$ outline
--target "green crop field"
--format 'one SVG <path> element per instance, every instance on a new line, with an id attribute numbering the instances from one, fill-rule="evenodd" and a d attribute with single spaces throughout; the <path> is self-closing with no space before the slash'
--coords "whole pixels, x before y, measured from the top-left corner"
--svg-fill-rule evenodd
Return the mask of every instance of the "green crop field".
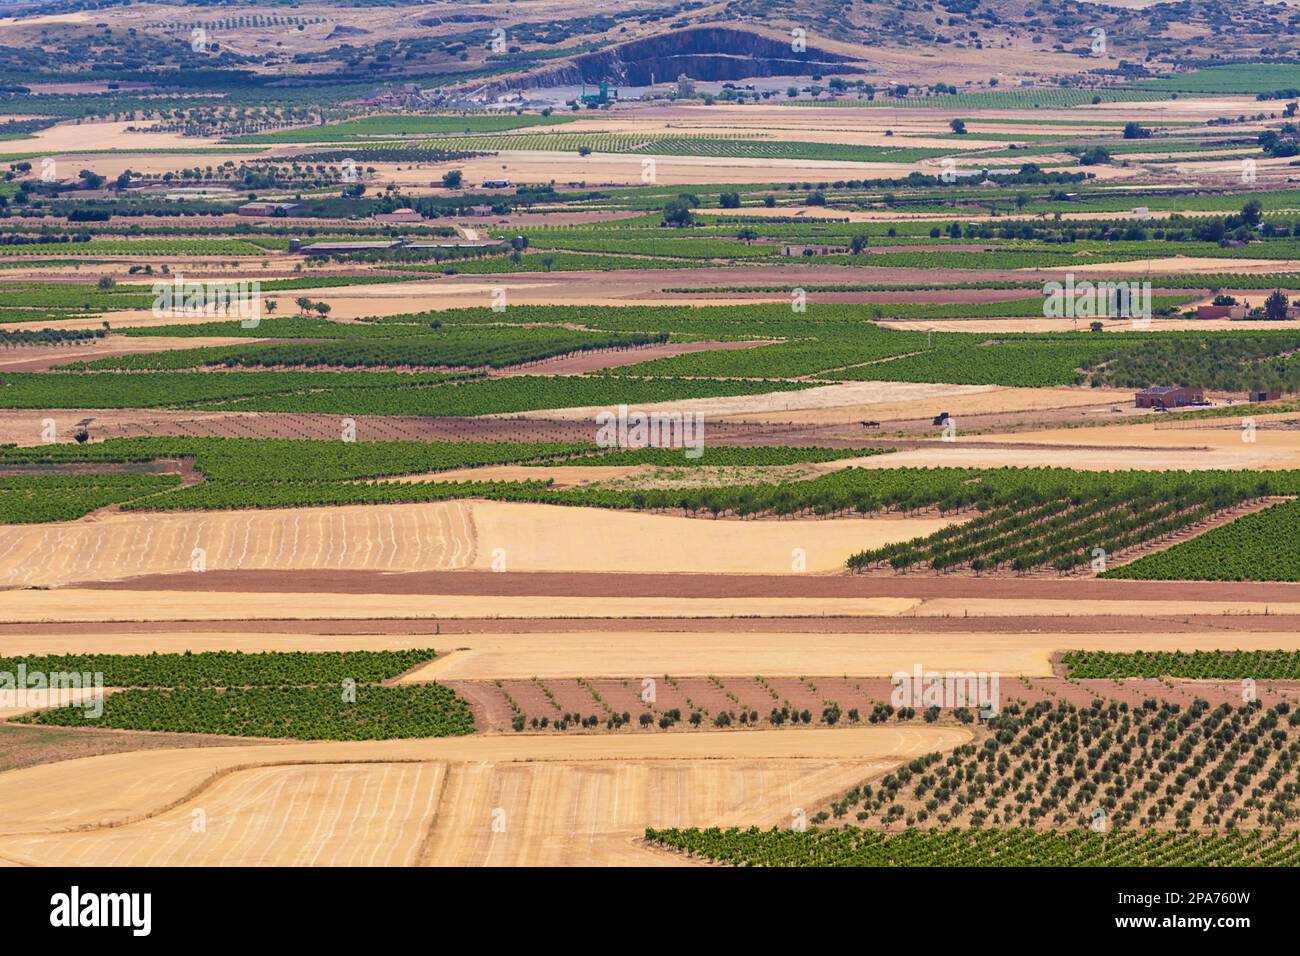
<path id="1" fill-rule="evenodd" d="M 1300 88 L 1300 66 L 1291 64 L 1255 63 L 1243 63 L 1208 67 L 1160 78 L 1137 80 L 1134 86 L 1146 90 L 1166 92 L 1259 94 L 1282 90 Z"/>
<path id="2" fill-rule="evenodd" d="M 1242 517 L 1166 550 L 1145 556 L 1132 563 L 1106 572 L 1105 577 L 1135 580 L 1282 581 L 1300 581 L 1300 502 L 1291 500 Z"/>
<path id="3" fill-rule="evenodd" d="M 191 688 L 126 690 L 105 696 L 102 715 L 88 716 L 84 705 L 61 707 L 18 719 L 22 722 L 46 726 L 95 727 L 128 730 L 310 740 L 373 740 L 467 735 L 474 732 L 474 718 L 468 703 L 447 687 L 433 684 L 386 686 L 370 684 L 355 686 L 355 700 L 348 701 L 339 687 L 274 686 L 239 688 Z"/>
<path id="4" fill-rule="evenodd" d="M 1234 651 L 1154 652 L 1146 651 L 1120 652 L 1071 650 L 1065 653 L 1062 660 L 1071 677 L 1082 679 L 1114 679 L 1167 677 L 1196 680 L 1300 680 L 1300 651 Z"/>
<path id="5" fill-rule="evenodd" d="M 119 688 L 218 688 L 264 686 L 338 686 L 347 679 L 360 683 L 377 683 L 395 678 L 406 671 L 436 658 L 433 650 L 388 651 L 256 652 L 223 651 L 125 655 L 109 654 L 76 654 L 40 655 L 0 658 L 0 672 L 11 673 L 24 664 L 29 672 L 75 672 L 101 675 L 104 686 Z"/>
<path id="6" fill-rule="evenodd" d="M 1235 504 L 1249 495 L 1248 489 L 1226 483 L 1221 485 L 1189 484 L 1180 487 L 1167 481 L 1100 490 L 1087 498 L 1080 495 L 1037 503 L 1026 501 L 990 511 L 971 522 L 916 539 L 853 555 L 846 564 L 853 571 L 887 566 L 897 571 L 922 565 L 934 571 L 968 568 L 977 572 L 1007 568 L 1020 572 L 1047 566 L 1059 572 L 1069 572 L 1096 559 L 1097 554 L 1112 555 L 1195 524 Z"/>
<path id="7" fill-rule="evenodd" d="M 167 492 L 179 483 L 179 477 L 167 475 L 104 474 L 100 475 L 36 475 L 0 476 L 0 524 L 18 524 L 76 520 L 91 512 L 114 504 Z"/>
<path id="8" fill-rule="evenodd" d="M 1027 829 L 915 830 L 896 835 L 861 829 L 760 830 L 756 828 L 658 829 L 651 827 L 644 833 L 648 841 L 707 860 L 739 866 L 900 867 L 1200 867 L 1261 866 L 1290 867 L 1300 862 L 1300 836 L 1293 832 L 1234 832 L 1223 834 L 1196 834 L 1131 831 L 1107 836 L 1087 830 L 1046 831 Z"/>
<path id="9" fill-rule="evenodd" d="M 247 144 L 326 143 L 354 141 L 376 136 L 414 136 L 434 134 L 489 133 L 538 126 L 554 126 L 574 121 L 572 117 L 506 114 L 502 115 L 457 115 L 439 116 L 417 115 L 395 115 L 373 116 L 320 126 L 307 127 L 231 137 L 227 142 Z"/>

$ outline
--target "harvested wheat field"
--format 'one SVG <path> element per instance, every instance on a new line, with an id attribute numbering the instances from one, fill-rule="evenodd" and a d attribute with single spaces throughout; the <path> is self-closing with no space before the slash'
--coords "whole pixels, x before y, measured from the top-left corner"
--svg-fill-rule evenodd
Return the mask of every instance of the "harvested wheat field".
<path id="1" fill-rule="evenodd" d="M 0 777 L 0 800 L 9 810 L 0 828 L 0 857 L 14 863 L 93 861 L 123 865 L 283 864 L 320 865 L 645 863 L 652 861 L 635 843 L 646 825 L 705 824 L 716 818 L 776 823 L 827 795 L 921 753 L 957 745 L 971 736 L 961 729 L 907 727 L 826 731 L 565 738 L 523 736 L 444 740 L 262 745 L 108 755 L 19 770 Z M 39 795 L 52 792 L 74 795 L 54 809 Z"/>
<path id="2" fill-rule="evenodd" d="M 1081 436 L 1077 434 L 1095 429 L 1065 429 L 1054 432 L 1055 441 L 1038 441 L 1045 432 L 977 436 L 978 446 L 962 442 L 960 417 L 952 416 L 958 432 L 956 441 L 901 451 L 896 454 L 841 462 L 840 465 L 869 468 L 892 467 L 953 467 L 976 468 L 1019 467 L 1060 467 L 1086 471 L 1139 470 L 1280 470 L 1300 467 L 1300 432 L 1258 432 L 1257 442 L 1242 442 L 1240 430 L 1222 432 L 1190 430 L 1156 432 L 1152 425 L 1101 426 L 1111 433 L 1106 436 Z M 882 465 L 881 458 L 890 458 L 889 465 Z M 996 447 L 999 440 L 1009 447 Z"/>
<path id="3" fill-rule="evenodd" d="M 401 571 L 471 568 L 526 570 L 776 573 L 790 571 L 796 547 L 803 550 L 809 572 L 837 570 L 854 551 L 932 533 L 959 519 L 851 519 L 809 522 L 716 522 L 681 517 L 502 502 L 456 501 L 418 504 L 188 513 L 109 513 L 74 522 L 8 527 L 0 537 L 0 587 L 48 586 L 195 570 L 199 551 L 203 570 L 339 569 Z"/>
<path id="4" fill-rule="evenodd" d="M 1167 632 L 1103 631 L 944 631 L 870 632 L 803 630 L 748 631 L 744 629 L 675 631 L 672 624 L 632 631 L 609 627 L 586 631 L 567 630 L 561 621 L 540 632 L 427 633 L 274 631 L 223 631 L 185 630 L 106 632 L 91 627 L 52 633 L 5 633 L 0 636 L 0 657 L 22 654 L 141 654 L 241 650 L 246 653 L 282 650 L 382 650 L 434 648 L 439 658 L 401 676 L 394 683 L 419 683 L 428 680 L 525 680 L 531 678 L 639 678 L 646 675 L 705 676 L 712 674 L 762 674 L 768 676 L 843 674 L 886 676 L 920 663 L 937 669 L 992 670 L 1023 676 L 1049 676 L 1051 655 L 1062 650 L 1215 650 L 1230 647 L 1242 650 L 1296 649 L 1300 641 L 1291 631 L 1225 631 L 1219 626 Z"/>
<path id="5" fill-rule="evenodd" d="M 462 635 L 433 642 L 446 653 L 402 676 L 399 681 L 622 677 L 635 678 L 666 673 L 683 677 L 751 673 L 774 677 L 840 673 L 885 677 L 923 662 L 926 668 L 1001 672 L 1008 675 L 1050 676 L 1052 654 L 1064 650 L 1215 650 L 1228 643 L 1221 631 L 1170 634 L 1013 632 L 999 633 L 863 633 L 621 632 L 610 632 Z M 1300 649 L 1300 635 L 1284 632 L 1254 632 L 1232 635 L 1230 645 L 1242 650 Z"/>

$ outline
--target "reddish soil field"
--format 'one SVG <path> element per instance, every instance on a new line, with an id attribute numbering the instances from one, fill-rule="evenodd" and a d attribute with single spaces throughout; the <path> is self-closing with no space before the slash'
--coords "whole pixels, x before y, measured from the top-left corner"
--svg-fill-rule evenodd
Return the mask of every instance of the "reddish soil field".
<path id="1" fill-rule="evenodd" d="M 629 713 L 633 725 L 614 732 L 664 732 L 656 723 L 643 728 L 638 718 L 641 713 L 656 715 L 678 708 L 683 719 L 668 732 L 696 731 L 687 718 L 697 710 L 705 717 L 698 729 L 714 729 L 713 717 L 724 711 L 737 715 L 743 710 L 758 711 L 760 729 L 775 730 L 768 720 L 771 710 L 787 707 L 796 712 L 809 711 L 813 725 L 823 725 L 822 712 L 833 703 L 839 706 L 842 726 L 852 725 L 847 712 L 856 708 L 863 722 L 877 704 L 890 704 L 894 687 L 888 678 L 819 677 L 762 679 L 757 677 L 681 678 L 654 676 L 652 703 L 641 701 L 641 686 L 635 681 L 602 680 L 590 682 L 612 713 Z M 1235 706 L 1242 704 L 1242 686 L 1240 681 L 1078 680 L 1055 678 L 1022 679 L 1002 677 L 999 683 L 1000 706 L 1025 705 L 1045 700 L 1089 707 L 1095 700 L 1120 702 L 1136 708 L 1149 698 L 1186 707 L 1199 697 L 1214 706 L 1225 703 Z M 607 712 L 579 680 L 550 680 L 543 685 L 531 680 L 508 680 L 500 682 L 452 680 L 445 683 L 472 702 L 482 730 L 510 733 L 513 714 L 506 695 L 519 705 L 527 721 L 545 716 L 550 722 L 566 713 L 602 717 L 594 731 L 571 727 L 568 732 L 609 732 L 603 718 Z M 1284 700 L 1294 703 L 1300 698 L 1300 681 L 1260 681 L 1254 690 L 1265 708 Z M 556 705 L 546 698 L 541 685 L 554 693 Z M 939 719 L 948 723 L 954 719 L 949 709 Z"/>
<path id="2" fill-rule="evenodd" d="M 1056 579 L 928 574 L 898 575 L 744 575 L 514 572 L 507 574 L 473 570 L 394 573 L 362 571 L 241 571 L 211 570 L 199 577 L 190 573 L 143 576 L 120 581 L 87 583 L 76 587 L 105 589 L 364 594 L 544 595 L 549 596 L 715 598 L 773 597 L 818 598 L 876 597 L 933 598 L 988 598 L 1012 600 L 1106 600 L 1287 602 L 1300 601 L 1300 584 L 1275 582 L 1160 582 L 1067 578 Z"/>
<path id="3" fill-rule="evenodd" d="M 1149 633 L 1153 634 L 1204 633 L 1207 629 L 1229 633 L 1300 631 L 1300 615 L 1191 615 L 1176 618 L 1123 615 L 1092 615 L 1085 617 L 1035 616 L 986 616 L 970 618 L 919 617 L 859 617 L 817 618 L 816 630 L 821 633 L 889 634 L 902 633 Z M 259 619 L 255 624 L 245 621 L 196 621 L 98 622 L 94 626 L 98 634 L 184 633 L 190 631 L 209 633 L 247 633 L 252 626 L 263 633 L 337 635 L 422 635 L 555 633 L 558 626 L 567 632 L 609 632 L 611 625 L 607 618 L 574 618 L 558 622 L 554 618 L 384 619 L 301 619 Z M 673 618 L 618 618 L 617 629 L 622 632 L 749 633 L 798 633 L 810 627 L 806 618 Z M 57 622 L 0 623 L 0 635 L 67 634 L 70 624 Z"/>
<path id="4" fill-rule="evenodd" d="M 53 413 L 62 431 L 87 418 L 91 440 L 145 436 L 227 437 L 337 440 L 339 416 L 289 413 L 228 413 L 143 409 L 121 410 L 69 409 Z M 771 445 L 913 449 L 935 444 L 932 417 L 885 418 L 880 428 L 864 429 L 859 423 L 757 422 L 714 420 L 708 426 L 709 444 L 746 447 Z M 587 421 L 535 418 L 496 418 L 356 416 L 358 440 L 474 441 L 489 442 L 593 442 L 593 426 Z M 1048 429 L 1085 419 L 1120 417 L 1109 415 L 1110 403 L 1062 408 L 962 415 L 963 447 L 1039 448 L 1033 441 L 988 443 L 970 437 L 981 432 Z M 526 367 L 521 373 L 570 374 L 608 366 L 611 360 L 627 354 L 611 352 L 555 360 L 555 367 Z M 25 410 L 0 410 L 0 438 L 30 444 L 32 413 Z M 559 363 L 598 363 L 582 367 L 562 367 Z M 637 353 L 636 362 L 648 355 Z M 1053 449 L 1073 447 L 1054 444 Z"/>

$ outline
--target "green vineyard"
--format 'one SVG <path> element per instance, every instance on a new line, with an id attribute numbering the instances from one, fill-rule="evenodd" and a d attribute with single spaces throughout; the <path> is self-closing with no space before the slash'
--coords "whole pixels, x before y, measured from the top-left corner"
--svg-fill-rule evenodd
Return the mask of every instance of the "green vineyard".
<path id="1" fill-rule="evenodd" d="M 1105 835 L 1085 830 L 1047 832 L 1029 829 L 915 830 L 895 835 L 859 829 L 760 830 L 753 828 L 665 829 L 646 828 L 645 838 L 654 844 L 708 860 L 737 866 L 808 867 L 1218 867 L 1254 866 L 1291 867 L 1300 863 L 1300 833 L 1235 832 L 1212 835 L 1129 831 Z"/>
<path id="2" fill-rule="evenodd" d="M 855 571 L 886 567 L 899 571 L 917 567 L 941 572 L 964 568 L 978 572 L 1006 569 L 1021 572 L 1044 566 L 1064 573 L 1099 560 L 1098 570 L 1105 570 L 1106 560 L 1136 546 L 1193 525 L 1242 501 L 1248 493 L 1243 487 L 1161 483 L 1122 489 L 1102 489 L 1092 496 L 1078 495 L 1036 503 L 1028 496 L 1011 506 L 995 509 L 967 523 L 946 528 L 926 538 L 890 545 L 849 557 L 846 567 Z"/>
<path id="3" fill-rule="evenodd" d="M 88 715 L 83 705 L 64 706 L 18 719 L 22 722 L 45 726 L 98 727 L 127 730 L 309 740 L 371 740 L 468 735 L 474 732 L 474 718 L 468 703 L 446 687 L 436 684 L 389 686 L 357 684 L 351 701 L 348 687 L 332 686 L 311 687 L 281 686 L 215 689 L 211 688 L 144 689 L 122 691 L 105 695 L 102 715 Z"/>
<path id="4" fill-rule="evenodd" d="M 1108 571 L 1104 577 L 1137 580 L 1290 581 L 1300 581 L 1300 501 L 1290 500 L 1246 516 L 1164 551 L 1148 555 L 1128 565 Z"/>
<path id="5" fill-rule="evenodd" d="M 1063 655 L 1062 661 L 1071 677 L 1115 679 L 1168 677 L 1197 680 L 1239 680 L 1243 679 L 1300 680 L 1300 651 L 1231 651 L 1157 652 L 1151 651 L 1117 652 L 1071 650 Z"/>

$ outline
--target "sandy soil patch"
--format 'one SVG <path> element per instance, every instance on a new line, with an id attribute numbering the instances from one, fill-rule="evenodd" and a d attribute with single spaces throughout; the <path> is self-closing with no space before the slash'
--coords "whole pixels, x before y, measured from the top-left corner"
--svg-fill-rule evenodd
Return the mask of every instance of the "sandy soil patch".
<path id="1" fill-rule="evenodd" d="M 788 573 L 800 548 L 809 572 L 837 570 L 856 551 L 935 532 L 957 520 L 936 518 L 874 518 L 810 521 L 711 521 L 675 516 L 508 502 L 454 501 L 415 504 L 185 513 L 110 513 L 77 521 L 0 528 L 0 587 L 48 586 L 192 570 L 198 560 L 205 570 L 353 569 L 390 572 L 467 568 L 519 570 L 738 573 Z"/>
<path id="2" fill-rule="evenodd" d="M 791 811 L 916 755 L 965 743 L 970 732 L 955 728 L 881 728 L 839 730 L 564 738 L 528 736 L 222 747 L 216 750 L 115 754 L 20 770 L 0 776 L 0 797 L 7 809 L 0 856 L 18 863 L 214 864 L 535 864 L 656 862 L 634 842 L 645 827 L 726 822 L 772 824 L 789 820 Z M 193 833 L 194 810 L 204 810 L 206 832 Z M 684 862 L 666 854 L 660 862 Z"/>
<path id="3" fill-rule="evenodd" d="M 1164 455 L 1164 468 L 1192 468 L 1219 467 L 1229 469 L 1250 468 L 1264 470 L 1300 468 L 1300 429 L 1256 428 L 1253 441 L 1243 441 L 1242 418 L 1226 417 L 1194 423 L 1202 427 L 1189 427 L 1193 422 L 1155 422 L 1112 425 L 1035 432 L 1032 437 L 1034 444 L 1082 446 L 1115 449 L 1101 454 L 1105 458 L 1129 454 L 1116 446 L 1138 446 L 1152 451 L 1136 453 Z M 1241 412 L 1258 423 L 1297 418 L 1294 413 L 1252 413 L 1247 405 Z M 1010 442 L 1018 439 L 1010 435 L 987 435 L 980 438 L 992 442 Z"/>
<path id="4" fill-rule="evenodd" d="M 329 303 L 331 307 L 330 318 L 353 319 L 368 316 L 386 316 L 456 308 L 488 307 L 493 304 L 493 290 L 506 285 L 493 277 L 477 277 L 469 282 L 451 283 L 441 279 L 414 280 L 410 282 L 387 283 L 299 290 L 284 294 L 282 306 L 292 306 L 292 299 L 302 296 Z M 559 284 L 561 280 L 548 280 L 534 275 L 530 280 L 517 280 L 507 285 L 507 295 L 547 289 Z"/>
<path id="5" fill-rule="evenodd" d="M 40 15 L 25 17 L 10 17 L 0 18 L 0 28 L 39 26 L 87 22 L 95 15 L 102 15 L 95 11 L 75 11 L 70 13 Z"/>
<path id="6" fill-rule="evenodd" d="M 137 174 L 160 176 L 183 169 L 210 166 L 217 167 L 229 159 L 238 163 L 266 155 L 266 151 L 254 149 L 238 152 L 212 145 L 213 141 L 199 137 L 192 140 L 177 133 L 127 133 L 122 131 L 86 133 L 87 126 L 62 124 L 44 132 L 56 137 L 58 142 L 36 143 L 26 140 L 21 143 L 24 152 L 44 152 L 58 159 L 58 172 L 61 179 L 72 180 L 83 169 L 89 169 L 111 180 L 128 170 Z M 59 130 L 78 131 L 78 138 L 66 133 L 53 133 Z M 175 270 L 176 257 L 166 257 Z M 211 152 L 187 152 L 211 147 Z M 114 126 L 122 124 L 93 124 L 93 126 Z M 211 257 L 216 261 L 233 257 Z M 142 150 L 163 150 L 158 152 L 139 152 Z"/>
<path id="7" fill-rule="evenodd" d="M 138 121 L 114 122 L 77 122 L 62 123 L 35 133 L 23 143 L 25 150 L 44 152 L 54 155 L 69 152 L 157 149 L 193 149 L 217 145 L 217 139 L 198 136 L 191 137 L 175 132 L 128 132 L 128 126 L 149 125 Z M 78 173 L 83 157 L 76 157 L 70 160 L 62 178 L 70 178 Z M 197 157 L 187 157 L 193 161 L 189 165 L 203 165 Z M 102 174 L 99 165 L 86 165 Z"/>
<path id="8" fill-rule="evenodd" d="M 882 395 L 895 395 L 905 398 L 931 396 L 940 398 L 990 390 L 993 386 L 968 386 L 866 382 L 846 382 L 795 391 L 715 398 L 702 398 L 638 405 L 637 409 L 643 411 L 664 411 L 701 412 L 708 418 L 743 418 L 758 415 L 766 416 L 763 420 L 789 421 L 786 412 L 811 410 L 825 411 L 872 404 L 881 400 Z M 543 410 L 512 413 L 512 417 L 592 421 L 599 412 L 613 410 L 600 406 Z M 854 420 L 852 412 L 843 418 L 835 417 L 835 421 Z"/>
<path id="9" fill-rule="evenodd" d="M 960 418 L 952 416 L 958 431 L 957 441 L 901 451 L 894 454 L 839 463 L 863 468 L 928 467 L 1063 467 L 1089 471 L 1124 470 L 1285 470 L 1300 467 L 1300 431 L 1258 429 L 1255 443 L 1243 442 L 1241 428 L 1156 431 L 1153 424 L 1101 426 L 997 435 L 978 435 L 982 448 L 962 443 Z M 1017 443 L 1017 447 L 997 448 L 1000 443 Z"/>
<path id="10" fill-rule="evenodd" d="M 930 418 L 945 410 L 953 416 L 1082 407 L 1121 401 L 1132 402 L 1132 393 L 1108 389 L 1028 388 L 889 382 L 852 383 L 875 388 L 868 401 L 775 414 L 759 414 L 747 413 L 728 416 L 723 420 L 780 423 L 828 424 L 911 418 Z M 854 398 L 862 393 L 855 389 Z"/>
<path id="11" fill-rule="evenodd" d="M 643 184 L 643 156 L 597 153 L 581 158 L 574 152 L 534 151 L 503 151 L 494 156 L 425 165 L 422 169 L 396 168 L 396 164 L 375 163 L 380 181 L 402 184 L 424 185 L 439 180 L 444 172 L 459 168 L 469 179 L 507 178 L 516 183 L 585 183 L 587 187 Z M 922 167 L 917 163 L 859 162 L 836 160 L 794 160 L 754 158 L 687 156 L 655 156 L 655 181 L 660 185 L 679 185 L 715 182 L 723 178 L 729 183 L 753 183 L 822 181 L 849 178 L 901 178 Z"/>

